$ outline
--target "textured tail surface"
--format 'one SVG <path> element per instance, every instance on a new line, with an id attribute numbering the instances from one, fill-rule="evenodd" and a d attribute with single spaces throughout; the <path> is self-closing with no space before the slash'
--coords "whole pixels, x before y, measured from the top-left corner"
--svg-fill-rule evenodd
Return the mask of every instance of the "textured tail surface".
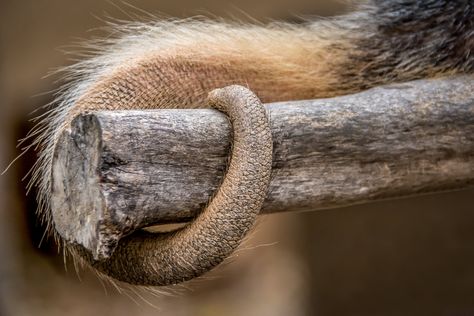
<path id="1" fill-rule="evenodd" d="M 61 90 L 56 105 L 30 135 L 37 135 L 34 145 L 38 145 L 41 151 L 33 173 L 32 183 L 38 187 L 40 211 L 50 223 L 49 204 L 51 189 L 51 164 L 55 143 L 61 133 L 77 114 L 101 110 L 208 107 L 207 94 L 213 89 L 235 84 L 247 86 L 264 102 L 327 97 L 356 92 L 379 84 L 474 71 L 474 59 L 471 52 L 474 48 L 474 15 L 473 0 L 445 0 L 415 1 L 404 0 L 380 1 L 364 4 L 354 13 L 334 19 L 300 24 L 274 23 L 265 26 L 236 23 L 221 23 L 204 20 L 166 21 L 146 23 L 134 23 L 118 27 L 118 37 L 107 41 L 89 58 L 66 69 L 66 77 L 71 82 Z M 156 284 L 173 283 L 194 277 L 211 266 L 200 262 L 218 262 L 223 256 L 209 253 L 210 259 L 201 253 L 199 262 L 185 255 L 185 248 L 194 253 L 209 237 L 206 231 L 200 229 L 194 239 L 187 239 L 185 232 L 176 233 L 166 246 L 162 243 L 154 249 L 157 237 L 143 233 L 122 243 L 117 251 L 115 263 L 92 263 L 98 270 L 113 277 L 135 284 Z M 162 256 L 172 257 L 171 247 L 180 247 L 182 256 L 174 261 L 156 261 Z M 248 182 L 229 185 L 226 194 L 251 188 Z M 250 108 L 262 108 L 254 105 L 256 101 L 245 92 L 244 97 Z M 234 128 L 243 134 L 252 126 L 239 123 Z M 158 269 L 161 276 L 147 279 L 142 275 L 150 274 Z M 246 146 L 234 148 L 236 157 L 241 157 Z M 248 224 L 235 219 L 230 225 L 242 225 L 247 231 Z M 214 235 L 213 244 L 227 236 Z M 205 215 L 198 221 L 219 219 Z M 184 230 L 188 232 L 198 226 L 194 223 Z M 233 163 L 240 166 L 240 158 L 232 158 Z M 145 251 L 151 254 L 138 259 Z M 232 177 L 234 166 L 226 177 Z M 217 225 L 214 221 L 202 225 Z M 268 150 L 265 142 L 260 145 Z M 237 104 L 243 100 L 232 100 Z M 223 99 L 232 98 L 226 94 Z M 254 112 L 246 114 L 254 117 Z M 242 88 L 231 88 L 236 91 Z"/>

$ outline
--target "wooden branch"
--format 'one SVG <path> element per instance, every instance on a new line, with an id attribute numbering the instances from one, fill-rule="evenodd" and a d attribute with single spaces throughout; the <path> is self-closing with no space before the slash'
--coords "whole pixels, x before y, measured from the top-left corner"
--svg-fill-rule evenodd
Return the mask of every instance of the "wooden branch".
<path id="1" fill-rule="evenodd" d="M 474 184 L 474 81 L 472 75 L 433 80 L 423 80 L 371 89 L 361 93 L 329 99 L 299 101 L 268 104 L 274 140 L 274 162 L 272 183 L 262 213 L 324 209 L 383 199 L 466 187 Z M 202 209 L 221 181 L 226 167 L 231 131 L 226 116 L 211 109 L 177 110 L 165 110 L 101 112 L 77 117 L 72 124 L 71 131 L 63 133 L 57 144 L 53 164 L 53 188 L 52 211 L 57 231 L 66 239 L 94 250 L 141 227 L 159 223 L 182 222 L 191 219 Z"/>

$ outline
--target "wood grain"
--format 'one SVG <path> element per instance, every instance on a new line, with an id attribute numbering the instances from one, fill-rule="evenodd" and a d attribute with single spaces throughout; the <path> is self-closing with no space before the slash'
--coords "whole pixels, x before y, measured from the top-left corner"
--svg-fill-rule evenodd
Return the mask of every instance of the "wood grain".
<path id="1" fill-rule="evenodd" d="M 328 99 L 296 101 L 267 104 L 274 142 L 273 176 L 262 213 L 326 209 L 382 199 L 464 188 L 474 184 L 474 83 L 472 75 L 432 80 L 423 80 L 380 87 L 356 94 Z M 101 112 L 79 116 L 73 121 L 71 129 L 63 133 L 57 144 L 53 165 L 52 211 L 56 229 L 65 239 L 93 248 L 102 234 L 110 234 L 112 230 L 126 234 L 143 227 L 160 223 L 176 223 L 190 220 L 202 209 L 221 181 L 225 171 L 230 147 L 231 130 L 227 118 L 219 112 L 209 109 L 165 109 L 161 110 Z"/>

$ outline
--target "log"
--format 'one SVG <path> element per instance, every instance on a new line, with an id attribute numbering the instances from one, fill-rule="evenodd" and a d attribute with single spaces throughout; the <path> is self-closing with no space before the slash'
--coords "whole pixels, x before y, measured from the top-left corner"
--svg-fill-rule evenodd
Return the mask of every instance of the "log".
<path id="1" fill-rule="evenodd" d="M 267 104 L 274 141 L 274 158 L 272 180 L 262 213 L 326 209 L 382 199 L 464 188 L 474 184 L 474 76 L 459 76 L 432 80 L 422 80 L 374 88 L 357 94 L 326 99 L 285 102 Z M 173 223 L 189 221 L 204 207 L 223 178 L 230 149 L 231 128 L 226 117 L 217 111 L 210 109 L 164 109 L 141 111 L 110 111 L 78 116 L 58 140 L 53 160 L 52 214 L 56 229 L 67 241 L 77 243 L 91 250 L 95 250 L 140 228 L 161 223 Z"/>

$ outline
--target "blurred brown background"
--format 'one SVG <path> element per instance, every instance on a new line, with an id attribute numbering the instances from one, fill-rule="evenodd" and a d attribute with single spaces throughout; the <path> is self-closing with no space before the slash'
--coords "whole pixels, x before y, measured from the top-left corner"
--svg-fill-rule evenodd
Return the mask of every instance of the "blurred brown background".
<path id="1" fill-rule="evenodd" d="M 33 193 L 25 198 L 24 182 L 19 182 L 34 160 L 34 153 L 29 153 L 0 178 L 0 315 L 8 316 L 27 315 L 301 315 L 474 315 L 474 190 L 469 190 L 311 213 L 273 215 L 264 217 L 252 237 L 230 263 L 207 275 L 205 279 L 169 290 L 173 295 L 124 289 L 121 293 L 82 269 L 77 275 L 72 265 L 64 266 L 63 259 L 52 240 L 45 238 L 40 245 L 44 229 L 36 219 Z M 55 89 L 54 78 L 41 79 L 52 68 L 67 65 L 70 61 L 58 48 L 96 33 L 88 31 L 104 24 L 102 17 L 127 18 L 126 12 L 140 13 L 123 2 L 85 0 L 81 1 L 49 0 L 0 0 L 0 169 L 4 168 L 19 152 L 15 147 L 17 139 L 25 135 L 31 125 L 27 120 L 33 117 L 30 112 L 51 100 L 51 95 L 32 96 Z M 129 0 L 130 4 L 146 11 L 182 17 L 208 12 L 220 16 L 235 16 L 245 20 L 244 12 L 261 21 L 272 19 L 296 20 L 298 15 L 330 15 L 342 12 L 345 7 L 332 1 L 288 0 L 261 1 L 175 0 Z"/>

